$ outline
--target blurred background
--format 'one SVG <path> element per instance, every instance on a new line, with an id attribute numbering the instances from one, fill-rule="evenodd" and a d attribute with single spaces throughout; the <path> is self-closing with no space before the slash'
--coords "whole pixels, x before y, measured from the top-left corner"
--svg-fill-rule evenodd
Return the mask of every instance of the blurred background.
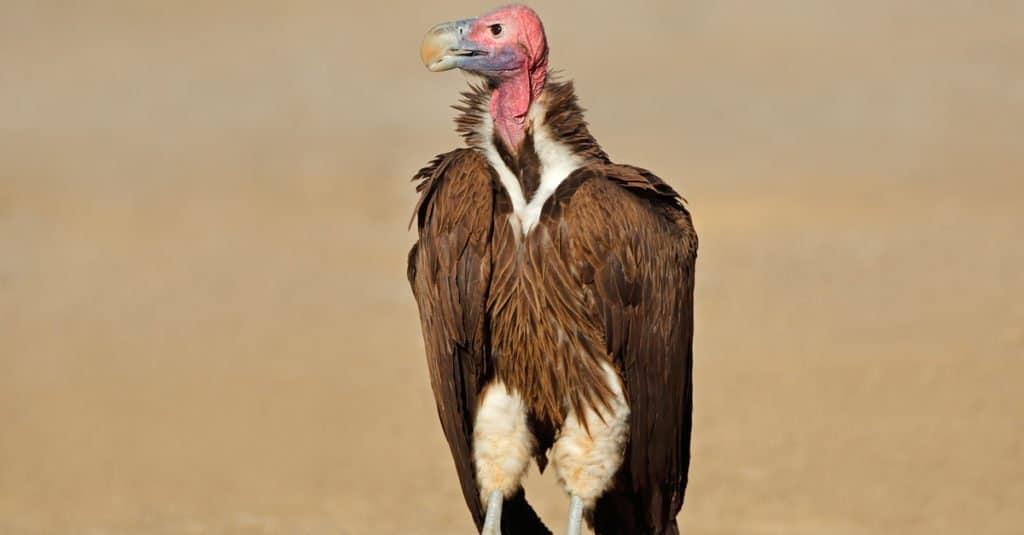
<path id="1" fill-rule="evenodd" d="M 494 5 L 467 1 L 412 2 L 265 1 L 177 2 L 2 0 L 0 38 L 0 534 L 253 534 L 472 533 L 432 403 L 414 302 L 405 279 L 405 259 L 415 235 L 405 228 L 416 198 L 408 178 L 429 159 L 460 144 L 449 120 L 464 76 L 429 74 L 418 61 L 419 39 L 436 22 L 478 15 Z M 552 65 L 574 80 L 595 134 L 615 160 L 651 168 L 687 196 L 701 239 L 697 297 L 695 437 L 690 487 L 680 521 L 686 534 L 1018 534 L 1024 524 L 1024 107 L 1024 3 L 1014 0 L 780 1 L 533 2 L 548 28 Z M 531 474 L 526 488 L 549 525 L 561 532 L 568 503 L 549 475 Z"/>

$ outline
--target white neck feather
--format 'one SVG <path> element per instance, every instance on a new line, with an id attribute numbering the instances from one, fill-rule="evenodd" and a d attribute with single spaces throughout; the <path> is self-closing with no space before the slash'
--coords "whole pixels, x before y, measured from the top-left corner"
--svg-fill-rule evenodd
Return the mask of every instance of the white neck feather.
<path id="1" fill-rule="evenodd" d="M 583 159 L 574 153 L 565 145 L 557 140 L 543 121 L 546 109 L 542 99 L 532 104 L 527 117 L 528 126 L 532 126 L 534 148 L 540 163 L 540 181 L 537 189 L 530 199 L 526 199 L 518 178 L 504 162 L 493 142 L 493 121 L 488 114 L 481 123 L 479 134 L 483 142 L 482 149 L 491 166 L 496 170 L 500 181 L 511 201 L 513 211 L 509 223 L 526 237 L 539 222 L 543 206 L 562 182 L 574 171 L 583 165 Z"/>

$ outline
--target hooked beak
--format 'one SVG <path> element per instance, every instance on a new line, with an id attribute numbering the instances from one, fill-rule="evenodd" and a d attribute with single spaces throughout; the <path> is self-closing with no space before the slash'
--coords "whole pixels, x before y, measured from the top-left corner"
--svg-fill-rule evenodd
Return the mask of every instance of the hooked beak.
<path id="1" fill-rule="evenodd" d="M 421 58 L 425 66 L 432 72 L 440 72 L 450 70 L 458 67 L 462 58 L 486 55 L 486 51 L 478 49 L 474 44 L 466 38 L 476 19 L 465 19 L 460 21 L 442 23 L 435 26 L 428 31 L 421 46 Z"/>

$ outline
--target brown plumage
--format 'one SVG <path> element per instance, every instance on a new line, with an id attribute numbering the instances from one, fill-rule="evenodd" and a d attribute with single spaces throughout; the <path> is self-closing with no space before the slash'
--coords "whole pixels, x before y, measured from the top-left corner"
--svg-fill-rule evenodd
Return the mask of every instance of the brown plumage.
<path id="1" fill-rule="evenodd" d="M 546 106 L 543 124 L 585 163 L 569 175 L 544 204 L 538 225 L 524 238 L 510 223 L 511 202 L 495 170 L 481 152 L 489 88 L 477 87 L 465 94 L 455 124 L 469 146 L 439 156 L 415 176 L 420 197 L 415 214 L 420 239 L 409 254 L 409 279 L 419 307 L 431 378 L 442 426 L 453 454 L 466 501 L 479 527 L 484 516 L 473 468 L 473 424 L 482 388 L 496 378 L 518 391 L 529 408 L 538 464 L 544 468 L 545 454 L 569 412 L 600 408 L 609 402 L 610 390 L 602 378 L 601 363 L 610 361 L 623 382 L 630 409 L 628 444 L 613 485 L 598 499 L 589 519 L 597 533 L 676 533 L 675 516 L 681 506 L 687 481 L 692 399 L 692 305 L 697 238 L 681 198 L 670 186 L 646 170 L 612 163 L 589 132 L 571 83 L 548 82 L 540 101 Z M 506 501 L 504 533 L 549 533 L 519 492 Z M 504 163 L 514 172 L 528 198 L 537 188 L 537 159 L 529 142 L 514 156 L 495 139 Z"/>

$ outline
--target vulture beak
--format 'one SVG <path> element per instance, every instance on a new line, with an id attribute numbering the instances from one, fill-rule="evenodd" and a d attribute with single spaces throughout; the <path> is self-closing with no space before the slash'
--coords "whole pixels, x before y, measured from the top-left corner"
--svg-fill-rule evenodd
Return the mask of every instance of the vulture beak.
<path id="1" fill-rule="evenodd" d="M 442 23 L 435 26 L 428 31 L 421 46 L 421 58 L 425 66 L 432 72 L 438 72 L 450 70 L 459 67 L 463 59 L 487 54 L 485 50 L 480 50 L 477 46 L 466 38 L 477 19 L 465 19 L 457 21 Z"/>

